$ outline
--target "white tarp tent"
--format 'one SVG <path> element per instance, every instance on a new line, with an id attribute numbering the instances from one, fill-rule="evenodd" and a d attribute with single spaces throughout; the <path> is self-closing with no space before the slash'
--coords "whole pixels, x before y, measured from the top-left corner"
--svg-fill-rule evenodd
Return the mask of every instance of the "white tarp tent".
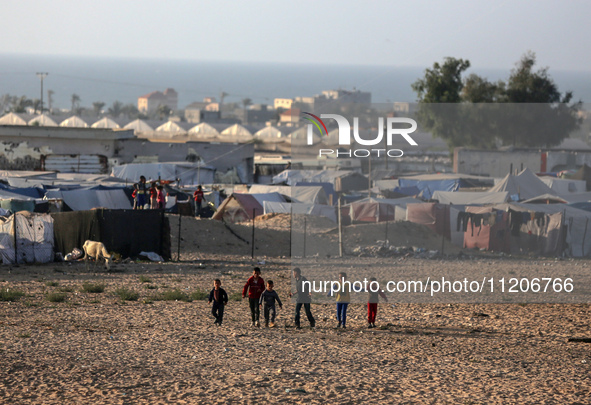
<path id="1" fill-rule="evenodd" d="M 547 176 L 544 176 L 539 178 L 542 181 L 559 195 L 565 197 L 573 193 L 582 193 L 586 192 L 586 180 L 565 179 Z"/>
<path id="2" fill-rule="evenodd" d="M 247 142 L 252 140 L 253 136 L 250 131 L 241 125 L 235 124 L 222 131 L 218 139 L 222 140 L 226 142 Z"/>
<path id="3" fill-rule="evenodd" d="M 139 119 L 132 121 L 123 127 L 125 128 L 123 129 L 131 129 L 136 133 L 149 133 L 153 131 L 154 131 L 154 129 L 144 121 Z"/>
<path id="4" fill-rule="evenodd" d="M 26 126 L 28 122 L 17 114 L 12 112 L 5 115 L 0 118 L 0 125 L 11 125 Z"/>
<path id="5" fill-rule="evenodd" d="M 254 134 L 254 138 L 263 142 L 264 143 L 280 143 L 285 141 L 285 138 L 280 130 L 272 126 L 268 126 L 260 130 Z"/>
<path id="6" fill-rule="evenodd" d="M 322 186 L 298 186 L 296 187 L 286 186 L 252 185 L 249 191 L 250 194 L 276 192 L 289 197 L 297 202 L 302 203 L 317 204 L 328 205 L 328 198 Z"/>
<path id="7" fill-rule="evenodd" d="M 28 122 L 28 125 L 35 126 L 33 125 L 38 125 L 44 127 L 54 127 L 58 126 L 56 122 L 45 114 L 41 114 L 36 117 L 32 119 Z"/>
<path id="8" fill-rule="evenodd" d="M 116 129 L 118 129 L 121 127 L 116 122 L 111 119 L 107 117 L 105 117 L 95 122 L 91 125 L 91 128 Z"/>
<path id="9" fill-rule="evenodd" d="M 509 194 L 507 191 L 499 192 L 457 192 L 435 191 L 432 197 L 433 200 L 436 200 L 443 204 L 472 205 L 503 203 L 509 201 Z"/>
<path id="10" fill-rule="evenodd" d="M 326 217 L 336 223 L 337 221 L 337 215 L 335 207 L 323 205 L 315 204 L 287 203 L 264 201 L 264 213 L 266 214 L 270 213 L 299 214 L 303 214 Z"/>
<path id="11" fill-rule="evenodd" d="M 203 122 L 190 129 L 188 132 L 188 134 L 191 139 L 202 140 L 211 140 L 216 138 L 220 135 L 219 131 L 209 124 Z"/>
<path id="12" fill-rule="evenodd" d="M 117 166 L 113 167 L 111 175 L 112 176 L 127 180 L 131 182 L 138 182 L 141 175 L 145 176 L 148 181 L 155 181 L 159 179 L 164 180 L 175 181 L 179 178 L 182 185 L 214 184 L 215 168 L 199 164 L 185 163 L 180 162 L 176 163 L 172 163 L 161 163 L 129 164 Z"/>
<path id="13" fill-rule="evenodd" d="M 19 212 L 7 218 L 0 218 L 0 254 L 3 264 L 24 263 L 47 263 L 54 261 L 54 243 L 53 220 L 51 216 L 47 214 L 43 214 L 23 212 Z M 14 244 L 15 240 L 15 228 L 16 230 L 16 250 Z"/>
<path id="14" fill-rule="evenodd" d="M 81 128 L 88 128 L 88 124 L 83 120 L 80 118 L 76 116 L 72 116 L 62 121 L 62 122 L 58 125 L 62 127 Z"/>
<path id="15" fill-rule="evenodd" d="M 557 195 L 557 193 L 549 187 L 538 177 L 530 170 L 526 168 L 517 175 L 513 175 L 509 174 L 488 191 L 493 192 L 508 192 L 510 197 L 514 196 L 518 196 L 519 200 L 524 200 L 536 197 L 543 194 L 548 194 Z"/>
<path id="16" fill-rule="evenodd" d="M 167 122 L 159 126 L 154 131 L 158 133 L 163 132 L 178 135 L 186 134 L 188 132 L 185 130 L 179 125 L 176 122 L 170 121 Z"/>

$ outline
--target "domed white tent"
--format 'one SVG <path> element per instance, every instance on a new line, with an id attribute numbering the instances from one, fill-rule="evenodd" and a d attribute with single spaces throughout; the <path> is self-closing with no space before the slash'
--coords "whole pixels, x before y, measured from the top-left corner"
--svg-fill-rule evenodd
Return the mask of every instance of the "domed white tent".
<path id="1" fill-rule="evenodd" d="M 268 126 L 260 130 L 254 134 L 254 138 L 259 140 L 265 143 L 278 143 L 285 142 L 285 138 L 282 132 L 278 129 L 272 126 Z"/>
<path id="2" fill-rule="evenodd" d="M 152 132 L 154 131 L 152 127 L 142 120 L 138 119 L 137 119 L 133 121 L 124 126 L 124 129 L 130 129 L 134 130 L 134 133 L 147 133 Z"/>
<path id="3" fill-rule="evenodd" d="M 26 120 L 25 120 L 17 114 L 12 112 L 5 115 L 0 118 L 0 125 L 15 125 L 26 126 L 27 124 Z"/>
<path id="4" fill-rule="evenodd" d="M 120 127 L 116 122 L 111 119 L 107 117 L 104 117 L 91 125 L 92 128 L 100 128 L 115 129 L 119 129 Z"/>
<path id="5" fill-rule="evenodd" d="M 214 139 L 220 135 L 219 131 L 209 124 L 204 122 L 199 124 L 192 128 L 188 132 L 189 136 L 193 139 L 204 140 L 209 140 Z"/>
<path id="6" fill-rule="evenodd" d="M 80 118 L 76 116 L 71 116 L 73 117 L 68 118 L 60 123 L 59 126 L 63 127 L 80 128 L 88 128 L 88 124 L 83 120 Z"/>
<path id="7" fill-rule="evenodd" d="M 241 125 L 235 124 L 222 131 L 219 138 L 222 140 L 229 142 L 247 142 L 253 139 L 251 132 Z"/>
<path id="8" fill-rule="evenodd" d="M 297 146 L 308 146 L 307 139 L 307 125 L 294 131 L 287 136 L 286 142 L 292 145 Z M 321 140 L 319 136 L 313 133 L 312 140 L 312 145 L 318 144 Z"/>
<path id="9" fill-rule="evenodd" d="M 175 122 L 171 121 L 169 121 L 165 123 L 156 128 L 155 132 L 164 132 L 176 135 L 180 135 L 185 134 L 188 132 L 185 130 Z"/>
<path id="10" fill-rule="evenodd" d="M 32 119 L 27 123 L 30 125 L 36 125 L 48 127 L 54 127 L 58 126 L 56 122 L 45 114 L 42 114 Z"/>

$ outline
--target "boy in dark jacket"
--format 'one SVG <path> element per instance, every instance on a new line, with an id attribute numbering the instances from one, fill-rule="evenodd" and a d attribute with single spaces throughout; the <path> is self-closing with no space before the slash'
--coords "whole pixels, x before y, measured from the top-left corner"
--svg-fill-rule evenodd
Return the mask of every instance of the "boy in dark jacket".
<path id="1" fill-rule="evenodd" d="M 221 288 L 221 282 L 218 278 L 214 282 L 214 287 L 211 291 L 209 295 L 209 304 L 213 301 L 212 310 L 212 314 L 216 320 L 215 319 L 214 326 L 216 323 L 219 327 L 222 325 L 224 309 L 224 307 L 228 302 L 228 296 L 225 290 Z"/>
<path id="2" fill-rule="evenodd" d="M 249 304 L 251 313 L 252 323 L 252 327 L 259 327 L 260 325 L 259 320 L 260 316 L 259 303 L 260 297 L 265 288 L 265 284 L 263 279 L 260 276 L 261 271 L 259 267 L 255 267 L 253 270 L 253 275 L 249 278 L 244 286 L 242 294 L 242 298 L 245 299 L 248 290 Z"/>
<path id="3" fill-rule="evenodd" d="M 265 327 L 275 328 L 275 321 L 276 313 L 275 302 L 276 300 L 280 308 L 282 308 L 282 303 L 276 291 L 273 290 L 274 281 L 268 280 L 266 290 L 262 293 L 260 298 L 259 305 L 263 305 L 263 309 L 265 321 Z M 269 317 L 270 319 L 270 325 L 269 322 Z"/>

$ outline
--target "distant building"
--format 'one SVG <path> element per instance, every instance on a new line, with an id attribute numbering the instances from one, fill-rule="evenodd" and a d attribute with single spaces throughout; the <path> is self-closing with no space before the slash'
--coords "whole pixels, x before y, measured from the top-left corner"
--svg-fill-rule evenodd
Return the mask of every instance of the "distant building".
<path id="1" fill-rule="evenodd" d="M 292 105 L 294 101 L 293 99 L 283 98 L 275 98 L 274 101 L 274 107 L 276 110 L 279 109 L 287 109 L 285 110 L 292 108 Z"/>
<path id="2" fill-rule="evenodd" d="M 296 124 L 299 122 L 300 118 L 301 110 L 297 108 L 293 108 L 284 112 L 279 115 L 279 124 L 289 125 L 290 124 Z"/>
<path id="3" fill-rule="evenodd" d="M 167 88 L 164 92 L 156 91 L 150 93 L 145 95 L 138 98 L 138 109 L 140 113 L 148 114 L 156 111 L 160 105 L 164 105 L 169 107 L 170 109 L 174 111 L 178 109 L 178 94 L 175 90 L 171 88 Z"/>
<path id="4" fill-rule="evenodd" d="M 199 123 L 209 121 L 216 121 L 220 119 L 220 107 L 219 103 L 215 102 L 215 98 L 211 97 L 207 97 L 201 102 L 194 102 L 188 105 L 185 109 L 185 119 L 190 123 Z"/>
<path id="5" fill-rule="evenodd" d="M 328 100 L 332 100 L 337 101 L 340 103 L 348 103 L 371 104 L 371 92 L 363 92 L 355 89 L 352 91 L 344 90 L 338 89 L 340 90 L 330 90 L 322 91 L 322 95 Z"/>

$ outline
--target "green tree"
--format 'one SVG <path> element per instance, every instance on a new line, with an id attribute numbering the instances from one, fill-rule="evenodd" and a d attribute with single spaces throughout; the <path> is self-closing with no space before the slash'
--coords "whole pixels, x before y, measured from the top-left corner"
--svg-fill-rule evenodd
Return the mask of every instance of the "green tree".
<path id="1" fill-rule="evenodd" d="M 17 113 L 25 113 L 27 107 L 31 107 L 32 105 L 32 101 L 25 96 L 22 96 L 19 98 L 15 96 L 12 100 L 12 106 L 11 111 Z"/>
<path id="2" fill-rule="evenodd" d="M 506 82 L 500 81 L 493 83 L 475 74 L 463 79 L 462 74 L 470 65 L 469 61 L 447 57 L 442 65 L 435 63 L 432 69 L 426 69 L 424 77 L 416 81 L 411 87 L 417 94 L 420 107 L 416 117 L 424 129 L 445 140 L 450 148 L 461 146 L 484 148 L 491 148 L 499 144 L 519 146 L 549 146 L 558 144 L 579 126 L 578 112 L 582 103 L 567 104 L 572 101 L 572 93 L 568 92 L 562 95 L 545 68 L 534 72 L 535 54 L 528 52 L 518 62 Z"/>
<path id="3" fill-rule="evenodd" d="M 71 112 L 72 114 L 76 114 L 76 110 L 79 108 L 81 99 L 80 96 L 74 93 L 74 94 L 71 95 Z"/>
<path id="4" fill-rule="evenodd" d="M 157 116 L 162 120 L 168 117 L 169 117 L 172 112 L 171 108 L 168 106 L 164 104 L 160 104 L 157 109 L 156 112 Z"/>
<path id="5" fill-rule="evenodd" d="M 122 111 L 123 104 L 119 101 L 114 101 L 111 107 L 108 108 L 108 114 L 115 118 L 117 118 L 121 115 Z"/>

